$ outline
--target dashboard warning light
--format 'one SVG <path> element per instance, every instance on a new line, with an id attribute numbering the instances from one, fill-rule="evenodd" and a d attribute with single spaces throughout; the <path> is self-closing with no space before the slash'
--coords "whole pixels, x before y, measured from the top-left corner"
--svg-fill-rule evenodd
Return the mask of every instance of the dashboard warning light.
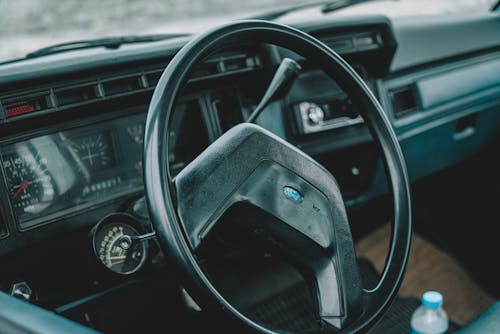
<path id="1" fill-rule="evenodd" d="M 34 105 L 33 104 L 25 103 L 17 103 L 19 104 L 15 104 L 8 106 L 7 105 L 5 109 L 6 111 L 6 115 L 9 117 L 16 116 L 28 113 L 34 112 L 36 109 Z"/>

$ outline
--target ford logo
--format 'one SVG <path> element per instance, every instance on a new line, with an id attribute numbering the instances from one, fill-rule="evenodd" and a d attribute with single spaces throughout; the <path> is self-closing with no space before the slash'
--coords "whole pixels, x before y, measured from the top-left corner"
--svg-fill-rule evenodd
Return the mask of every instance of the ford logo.
<path id="1" fill-rule="evenodd" d="M 296 203 L 298 203 L 302 201 L 303 197 L 301 193 L 292 187 L 286 186 L 284 187 L 283 188 L 283 193 L 287 199 L 288 199 Z"/>

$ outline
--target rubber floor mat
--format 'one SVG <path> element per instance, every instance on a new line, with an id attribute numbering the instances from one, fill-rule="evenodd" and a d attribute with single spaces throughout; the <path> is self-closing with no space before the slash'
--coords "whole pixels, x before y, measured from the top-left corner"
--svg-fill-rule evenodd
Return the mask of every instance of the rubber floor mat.
<path id="1" fill-rule="evenodd" d="M 461 326 L 465 325 L 479 315 L 496 301 L 483 291 L 456 262 L 451 256 L 417 234 L 414 234 L 410 259 L 405 277 L 400 290 L 400 297 L 411 297 L 420 299 L 421 295 L 428 290 L 438 290 L 444 295 L 444 307 L 451 321 Z M 391 229 L 387 224 L 356 243 L 357 256 L 366 258 L 373 263 L 378 273 L 383 269 L 386 259 Z"/>
<path id="2" fill-rule="evenodd" d="M 316 333 L 321 332 L 321 325 L 316 319 L 314 312 L 314 308 L 311 295 L 306 282 L 300 282 L 284 291 L 265 300 L 246 312 L 243 312 L 252 319 L 257 321 L 266 326 L 278 330 L 282 330 L 303 333 Z"/>
<path id="3" fill-rule="evenodd" d="M 316 319 L 314 312 L 314 308 L 310 291 L 306 283 L 302 281 L 296 284 L 292 287 L 260 303 L 246 312 L 244 314 L 257 321 L 276 330 L 281 330 L 302 333 L 329 333 Z M 406 298 L 397 297 L 387 312 L 374 328 L 369 331 L 370 334 L 405 334 L 410 332 L 410 319 L 413 312 L 420 304 L 418 299 L 410 297 Z M 378 274 L 375 269 L 368 260 L 361 259 L 358 261 L 360 272 L 364 286 L 372 286 L 378 282 Z M 455 325 L 451 324 L 450 333 L 456 329 Z"/>

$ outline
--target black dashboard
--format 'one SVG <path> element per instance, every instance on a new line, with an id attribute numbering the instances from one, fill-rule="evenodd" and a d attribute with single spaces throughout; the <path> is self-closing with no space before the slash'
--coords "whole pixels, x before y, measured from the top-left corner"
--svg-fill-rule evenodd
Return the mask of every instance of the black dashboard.
<path id="1" fill-rule="evenodd" d="M 0 256 L 79 229 L 89 229 L 109 213 L 126 210 L 143 194 L 142 173 L 142 152 L 144 124 L 149 100 L 162 71 L 172 57 L 190 38 L 184 37 L 145 45 L 125 46 L 116 50 L 95 49 L 64 53 L 0 66 L 0 239 Z M 408 19 L 390 20 L 384 17 L 365 17 L 309 20 L 286 22 L 312 34 L 337 51 L 355 68 L 382 104 L 400 139 L 412 180 L 416 180 L 448 167 L 481 149 L 500 130 L 500 46 L 498 38 L 500 23 L 498 15 L 489 14 L 467 20 L 444 18 L 415 21 Z M 174 176 L 223 132 L 246 119 L 258 102 L 280 59 L 291 56 L 303 65 L 304 70 L 285 99 L 272 103 L 259 120 L 259 124 L 296 145 L 323 163 L 337 178 L 350 206 L 355 206 L 387 193 L 383 166 L 368 130 L 351 101 L 334 82 L 301 57 L 278 47 L 266 45 L 239 45 L 208 57 L 194 72 L 176 109 L 173 129 L 168 133 L 174 154 L 169 158 Z M 462 46 L 454 37 L 458 29 L 471 38 L 476 34 L 482 34 L 482 40 Z M 432 45 L 427 37 L 431 32 L 440 38 L 442 46 Z"/>

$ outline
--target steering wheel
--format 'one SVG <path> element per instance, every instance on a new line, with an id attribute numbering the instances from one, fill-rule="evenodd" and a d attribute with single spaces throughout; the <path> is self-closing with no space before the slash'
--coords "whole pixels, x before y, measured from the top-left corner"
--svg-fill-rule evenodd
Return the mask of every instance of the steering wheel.
<path id="1" fill-rule="evenodd" d="M 244 202 L 261 209 L 277 218 L 277 222 L 258 225 L 259 230 L 307 267 L 314 287 L 315 311 L 324 330 L 333 332 L 354 333 L 369 329 L 387 309 L 397 292 L 405 271 L 411 240 L 411 204 L 408 179 L 404 159 L 396 137 L 382 108 L 359 76 L 340 56 L 315 38 L 292 27 L 264 21 L 241 21 L 228 24 L 205 33 L 193 39 L 180 50 L 166 68 L 154 92 L 149 108 L 145 132 L 144 179 L 150 215 L 162 249 L 178 268 L 186 288 L 204 308 L 218 310 L 252 329 L 264 333 L 278 332 L 250 319 L 228 302 L 211 282 L 196 260 L 197 251 L 223 214 L 236 203 Z M 237 43 L 267 43 L 287 48 L 315 63 L 328 75 L 335 80 L 350 97 L 364 119 L 383 154 L 393 196 L 394 215 L 390 248 L 385 269 L 377 286 L 371 290 L 363 290 L 358 270 L 352 237 L 341 192 L 335 178 L 317 162 L 295 147 L 268 131 L 256 125 L 243 123 L 232 128 L 214 142 L 173 179 L 169 171 L 169 137 L 167 133 L 172 120 L 172 114 L 181 90 L 186 84 L 193 67 L 213 52 Z"/>

